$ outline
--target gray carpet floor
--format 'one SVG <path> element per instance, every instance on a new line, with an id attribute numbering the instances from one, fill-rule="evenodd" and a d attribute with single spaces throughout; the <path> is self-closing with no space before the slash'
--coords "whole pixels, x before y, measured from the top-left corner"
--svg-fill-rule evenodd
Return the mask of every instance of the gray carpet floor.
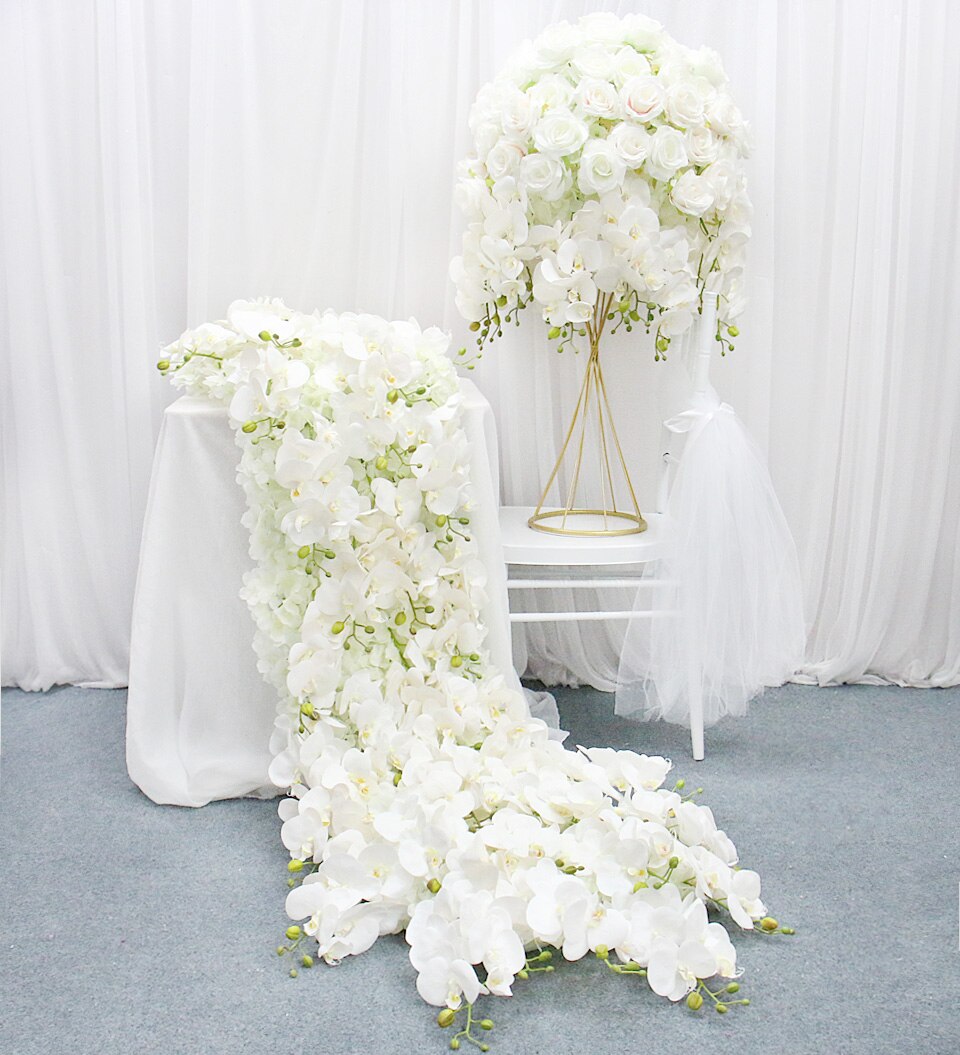
<path id="1" fill-rule="evenodd" d="M 639 980 L 610 975 L 593 959 L 518 983 L 515 1000 L 485 1001 L 497 1027 L 488 1037 L 493 1055 L 611 1055 L 620 1053 L 946 1055 L 960 1052 L 960 749 L 960 690 L 786 687 L 767 694 L 745 719 L 710 730 L 705 763 L 690 762 L 684 730 L 662 725 L 635 725 L 612 717 L 612 698 L 587 690 L 559 690 L 559 703 L 571 743 L 628 747 L 675 758 L 677 774 L 698 785 L 749 865 L 760 870 L 770 911 L 798 930 L 794 937 L 736 936 L 749 1006 L 725 1015 L 691 1012 L 655 998 Z M 0 790 L 0 1054 L 324 1055 L 442 1052 L 447 1039 L 417 996 L 403 938 L 390 938 L 336 968 L 317 967 L 292 980 L 273 950 L 284 927 L 285 857 L 279 842 L 275 803 L 247 800 L 214 804 L 200 810 L 156 806 L 128 782 L 123 758 L 124 692 L 62 688 L 38 695 L 4 691 L 2 776 Z"/>

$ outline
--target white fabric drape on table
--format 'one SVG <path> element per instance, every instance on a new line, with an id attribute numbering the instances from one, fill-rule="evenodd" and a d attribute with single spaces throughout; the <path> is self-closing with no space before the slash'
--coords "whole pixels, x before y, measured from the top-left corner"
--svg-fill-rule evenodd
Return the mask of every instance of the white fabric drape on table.
<path id="1" fill-rule="evenodd" d="M 9 0 L 0 6 L 0 236 L 0 333 L 3 679 L 32 689 L 63 682 L 126 683 L 131 600 L 152 454 L 163 408 L 175 395 L 152 371 L 157 347 L 245 295 L 280 295 L 299 308 L 362 309 L 445 325 L 467 344 L 445 272 L 463 229 L 452 200 L 455 161 L 467 151 L 469 102 L 517 43 L 554 20 L 597 9 L 635 11 L 636 4 L 582 0 L 420 0 L 416 3 L 219 0 L 157 4 L 141 0 Z M 950 309 L 960 238 L 960 72 L 950 48 L 960 36 L 960 8 L 946 0 L 696 4 L 652 0 L 642 7 L 685 43 L 719 49 L 757 141 L 750 179 L 756 210 L 749 271 L 751 300 L 735 350 L 712 373 L 720 397 L 734 406 L 763 451 L 798 548 L 809 619 L 805 676 L 823 682 L 876 678 L 929 686 L 960 682 L 960 315 Z M 489 351 L 474 376 L 497 411 L 506 501 L 535 503 L 571 411 L 583 361 L 554 356 L 530 313 L 523 326 Z M 608 389 L 645 506 L 653 504 L 658 435 L 676 363 L 653 364 L 650 346 L 618 339 L 603 350 Z M 526 630 L 531 672 L 612 689 L 622 626 L 563 624 Z"/>

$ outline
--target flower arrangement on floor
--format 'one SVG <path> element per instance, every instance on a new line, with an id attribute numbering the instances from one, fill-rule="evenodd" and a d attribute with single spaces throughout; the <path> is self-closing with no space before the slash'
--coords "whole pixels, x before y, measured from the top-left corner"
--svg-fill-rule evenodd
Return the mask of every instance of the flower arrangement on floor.
<path id="1" fill-rule="evenodd" d="M 721 1012 L 739 1002 L 736 955 L 726 928 L 707 914 L 722 907 L 740 928 L 776 931 L 779 925 L 765 916 L 757 873 L 736 867 L 737 851 L 708 808 L 664 784 L 670 765 L 665 759 L 606 749 L 565 750 L 489 661 L 481 615 L 485 576 L 471 532 L 471 493 L 457 379 L 441 331 L 364 315 L 300 314 L 273 300 L 234 303 L 225 322 L 201 325 L 167 348 L 158 366 L 180 389 L 227 405 L 239 448 L 253 568 L 242 589 L 255 621 L 259 669 L 279 694 L 270 777 L 290 794 L 280 803 L 281 838 L 290 855 L 287 941 L 278 951 L 305 967 L 362 953 L 381 935 L 405 931 L 421 997 L 441 1009 L 439 1025 L 460 1025 L 450 1047 L 469 1039 L 483 1048 L 490 1020 L 475 1018 L 473 1005 L 481 994 L 510 996 L 517 979 L 552 970 L 555 954 L 572 961 L 592 951 L 615 973 L 642 976 L 654 992 L 695 1009 L 707 999 Z"/>
<path id="2" fill-rule="evenodd" d="M 469 320 L 481 349 L 535 301 L 560 351 L 582 335 L 597 343 L 605 325 L 656 328 L 655 358 L 662 358 L 673 338 L 688 329 L 707 289 L 720 293 L 717 335 L 724 353 L 739 332 L 733 322 L 744 306 L 742 274 L 752 212 L 742 164 L 748 152 L 748 130 L 731 97 L 719 57 L 710 49 L 691 50 L 672 39 L 659 24 L 644 16 L 598 13 L 552 26 L 525 45 L 498 77 L 481 89 L 470 117 L 476 152 L 461 163 L 457 197 L 468 223 L 461 254 L 451 265 L 459 310 Z"/>

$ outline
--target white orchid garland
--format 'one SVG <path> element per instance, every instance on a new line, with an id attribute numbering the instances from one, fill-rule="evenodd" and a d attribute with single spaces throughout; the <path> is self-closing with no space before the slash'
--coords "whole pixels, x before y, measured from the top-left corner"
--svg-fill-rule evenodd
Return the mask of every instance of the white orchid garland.
<path id="1" fill-rule="evenodd" d="M 450 266 L 460 311 L 470 322 L 480 347 L 496 339 L 523 308 L 535 302 L 560 350 L 606 317 L 617 327 L 656 326 L 656 359 L 664 356 L 671 339 L 688 329 L 707 289 L 720 293 L 717 339 L 725 353 L 739 332 L 733 322 L 744 306 L 742 275 L 751 214 L 743 163 L 748 151 L 748 130 L 733 100 L 718 56 L 707 47 L 694 51 L 675 42 L 657 22 L 638 14 L 594 13 L 572 25 L 562 21 L 525 44 L 504 71 L 480 91 L 470 116 L 476 151 L 461 164 L 456 197 L 468 220 L 462 254 Z"/>
<path id="2" fill-rule="evenodd" d="M 607 749 L 565 750 L 489 662 L 481 616 L 485 575 L 470 534 L 471 502 L 467 442 L 459 421 L 460 391 L 441 331 L 364 315 L 299 314 L 275 300 L 234 303 L 225 322 L 199 326 L 168 347 L 158 367 L 186 392 L 226 404 L 242 452 L 238 474 L 246 493 L 253 568 L 242 590 L 256 621 L 259 668 L 280 694 L 270 777 L 290 794 L 280 803 L 283 842 L 291 854 L 287 913 L 295 921 L 281 950 L 312 966 L 314 953 L 330 964 L 368 949 L 379 935 L 405 931 L 421 997 L 442 1008 L 440 1024 L 450 1024 L 463 1005 L 468 1021 L 457 1037 L 474 1038 L 472 1004 L 483 993 L 510 996 L 515 979 L 546 968 L 553 949 L 574 960 L 592 950 L 617 972 L 644 975 L 655 993 L 699 1007 L 706 993 L 724 1010 L 738 987 L 735 951 L 722 924 L 708 920 L 708 906 L 723 906 L 742 929 L 765 917 L 757 874 L 736 868 L 737 852 L 708 809 L 662 786 L 671 764 L 663 759 Z M 703 979 L 724 979 L 716 993 Z"/>

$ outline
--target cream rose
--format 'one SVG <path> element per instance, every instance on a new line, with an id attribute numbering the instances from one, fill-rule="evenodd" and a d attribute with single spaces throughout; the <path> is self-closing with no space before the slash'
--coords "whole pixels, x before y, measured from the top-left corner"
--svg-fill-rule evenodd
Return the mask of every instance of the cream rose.
<path id="1" fill-rule="evenodd" d="M 715 195 L 710 180 L 704 176 L 699 176 L 691 169 L 687 169 L 678 179 L 671 190 L 670 198 L 674 205 L 682 212 L 688 215 L 699 217 L 708 212 L 715 202 Z"/>
<path id="2" fill-rule="evenodd" d="M 687 129 L 702 124 L 704 120 L 704 99 L 694 83 L 688 80 L 683 80 L 672 85 L 667 89 L 664 108 L 668 119 L 675 125 L 683 129 Z"/>
<path id="3" fill-rule="evenodd" d="M 486 157 L 486 168 L 489 175 L 495 181 L 516 172 L 523 156 L 523 152 L 517 143 L 507 139 L 500 139 Z"/>
<path id="4" fill-rule="evenodd" d="M 588 131 L 585 123 L 567 110 L 555 109 L 548 111 L 538 122 L 534 131 L 534 143 L 539 151 L 552 157 L 561 157 L 576 153 L 587 139 Z"/>
<path id="5" fill-rule="evenodd" d="M 663 91 L 656 77 L 652 75 L 641 75 L 628 79 L 620 92 L 626 116 L 642 123 L 647 123 L 662 112 L 664 104 Z"/>
<path id="6" fill-rule="evenodd" d="M 680 169 L 687 165 L 688 159 L 683 135 L 676 129 L 666 126 L 660 126 L 650 138 L 650 146 L 646 163 L 647 173 L 657 179 L 668 180 Z"/>
<path id="7" fill-rule="evenodd" d="M 593 139 L 586 144 L 581 155 L 578 174 L 578 185 L 585 194 L 602 194 L 618 186 L 624 177 L 626 166 L 624 160 L 608 141 Z"/>
<path id="8" fill-rule="evenodd" d="M 576 97 L 580 110 L 587 114 L 609 119 L 618 118 L 622 113 L 622 107 L 618 90 L 607 79 L 591 78 L 583 78 L 577 90 Z"/>
<path id="9" fill-rule="evenodd" d="M 648 155 L 651 137 L 644 129 L 630 123 L 620 123 L 610 134 L 607 141 L 617 152 L 629 168 L 638 168 Z"/>
<path id="10" fill-rule="evenodd" d="M 712 164 L 719 157 L 719 143 L 709 128 L 702 125 L 689 129 L 686 135 L 686 145 L 689 162 L 701 167 Z"/>
<path id="11" fill-rule="evenodd" d="M 555 201 L 561 199 L 567 188 L 566 169 L 558 160 L 541 153 L 526 155 L 520 162 L 520 186 L 530 194 L 534 194 L 546 201 Z"/>

